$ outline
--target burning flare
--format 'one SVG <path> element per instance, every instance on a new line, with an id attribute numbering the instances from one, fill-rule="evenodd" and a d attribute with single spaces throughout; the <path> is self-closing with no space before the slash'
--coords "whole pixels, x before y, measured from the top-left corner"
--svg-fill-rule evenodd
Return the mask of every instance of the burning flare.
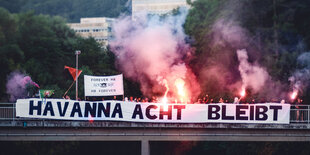
<path id="1" fill-rule="evenodd" d="M 178 95 L 180 99 L 181 102 L 183 102 L 183 100 L 186 100 L 186 94 L 184 86 L 185 85 L 185 81 L 183 79 L 179 78 L 177 79 L 176 79 L 175 83 L 174 83 L 177 89 Z"/>
<path id="2" fill-rule="evenodd" d="M 245 96 L 246 95 L 246 91 L 244 87 L 243 87 L 240 93 L 241 98 Z"/>
<path id="3" fill-rule="evenodd" d="M 291 94 L 290 96 L 293 101 L 296 97 L 297 97 L 298 93 L 297 89 L 296 91 L 295 89 Z"/>

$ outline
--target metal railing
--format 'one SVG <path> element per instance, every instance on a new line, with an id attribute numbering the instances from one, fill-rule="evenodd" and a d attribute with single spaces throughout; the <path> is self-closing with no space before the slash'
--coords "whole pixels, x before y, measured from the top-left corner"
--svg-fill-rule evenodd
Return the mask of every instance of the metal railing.
<path id="1" fill-rule="evenodd" d="M 297 105 L 291 105 L 290 116 L 290 123 L 297 123 L 310 124 L 310 105 L 301 105 L 295 106 Z M 3 120 L 12 120 L 10 121 L 19 120 L 39 120 L 41 119 L 27 118 L 17 118 L 16 115 L 15 103 L 0 103 L 0 121 Z"/>
<path id="2" fill-rule="evenodd" d="M 0 106 L 0 120 L 15 120 L 16 118 L 16 114 L 15 103 L 1 103 Z"/>
<path id="3" fill-rule="evenodd" d="M 291 105 L 290 116 L 290 123 L 303 123 L 310 124 L 310 105 L 301 105 L 295 106 L 297 105 Z"/>

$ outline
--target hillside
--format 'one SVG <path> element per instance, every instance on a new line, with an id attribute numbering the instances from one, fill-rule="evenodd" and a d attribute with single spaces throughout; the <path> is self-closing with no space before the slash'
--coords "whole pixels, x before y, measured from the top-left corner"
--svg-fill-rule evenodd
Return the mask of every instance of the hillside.
<path id="1" fill-rule="evenodd" d="M 122 13 L 130 13 L 130 0 L 73 0 L 75 1 L 69 0 L 26 0 L 28 1 L 22 0 L 0 0 L 0 6 L 7 9 L 12 13 L 18 13 L 25 12 L 33 10 L 37 14 L 45 14 L 53 16 L 57 15 L 66 18 L 68 22 L 79 22 L 80 17 L 102 17 L 100 16 L 109 17 L 118 17 Z"/>

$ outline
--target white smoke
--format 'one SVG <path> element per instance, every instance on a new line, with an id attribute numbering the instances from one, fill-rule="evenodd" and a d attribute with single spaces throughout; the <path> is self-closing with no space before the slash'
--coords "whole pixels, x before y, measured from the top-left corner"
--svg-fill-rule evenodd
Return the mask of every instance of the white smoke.
<path id="1" fill-rule="evenodd" d="M 247 31 L 238 24 L 235 20 L 231 19 L 227 19 L 219 18 L 212 26 L 212 44 L 217 46 L 221 46 L 224 47 L 228 45 L 232 47 L 236 46 L 236 48 L 242 46 L 243 46 L 248 43 L 248 38 Z"/>
<path id="2" fill-rule="evenodd" d="M 268 73 L 265 69 L 261 67 L 257 64 L 255 63 L 253 64 L 249 63 L 248 58 L 247 51 L 244 49 L 240 50 L 237 50 L 237 54 L 239 62 L 240 62 L 239 66 L 239 70 L 241 75 L 243 88 L 252 88 L 255 93 L 260 91 L 263 86 L 265 85 L 266 81 L 270 79 L 270 77 Z"/>
<path id="3" fill-rule="evenodd" d="M 310 52 L 306 52 L 302 54 L 297 58 L 298 63 L 304 67 L 301 69 L 296 70 L 293 74 L 289 79 L 293 88 L 293 90 L 300 91 L 298 92 L 303 92 L 308 85 L 309 85 L 310 79 Z"/>

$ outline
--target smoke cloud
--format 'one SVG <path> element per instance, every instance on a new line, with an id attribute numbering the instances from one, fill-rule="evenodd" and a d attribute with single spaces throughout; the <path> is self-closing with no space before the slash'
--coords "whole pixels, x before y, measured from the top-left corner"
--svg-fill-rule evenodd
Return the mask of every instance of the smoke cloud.
<path id="1" fill-rule="evenodd" d="M 251 64 L 248 62 L 248 58 L 247 51 L 244 49 L 240 50 L 237 50 L 237 54 L 239 62 L 240 62 L 239 67 L 239 69 L 242 81 L 242 88 L 252 88 L 254 92 L 255 93 L 259 92 L 264 85 L 265 85 L 266 81 L 270 79 L 270 77 L 268 73 L 265 68 L 260 67 L 257 63 L 253 64 Z"/>
<path id="2" fill-rule="evenodd" d="M 229 96 L 235 95 L 239 96 L 240 91 L 245 89 L 251 93 L 252 97 L 257 97 L 263 100 L 279 100 L 287 97 L 286 89 L 287 85 L 274 81 L 269 74 L 266 68 L 264 68 L 259 64 L 263 51 L 260 50 L 262 46 L 258 40 L 241 25 L 243 19 L 239 13 L 243 6 L 244 2 L 239 0 L 234 0 L 232 1 L 227 1 L 224 5 L 220 15 L 210 27 L 212 27 L 205 36 L 207 41 L 204 45 L 204 50 L 202 56 L 196 60 L 195 67 L 195 71 L 199 73 L 199 82 L 204 90 L 214 96 L 228 92 Z"/>
<path id="3" fill-rule="evenodd" d="M 123 72 L 126 77 L 139 82 L 143 94 L 147 96 L 156 95 L 158 96 L 163 95 L 166 89 L 165 84 L 167 82 L 169 90 L 168 96 L 174 96 L 177 94 L 176 81 L 183 86 L 183 80 L 190 96 L 196 97 L 201 93 L 200 88 L 211 96 L 215 97 L 219 94 L 224 94 L 227 96 L 239 95 L 240 89 L 246 89 L 250 91 L 251 95 L 266 100 L 278 100 L 287 98 L 287 94 L 288 85 L 275 80 L 271 78 L 266 69 L 259 64 L 262 53 L 268 51 L 262 51 L 261 41 L 252 34 L 242 27 L 242 16 L 238 14 L 243 7 L 244 2 L 239 0 L 226 1 L 217 19 L 210 25 L 206 27 L 205 39 L 199 38 L 199 57 L 193 57 L 195 49 L 191 47 L 186 41 L 187 36 L 185 35 L 182 27 L 187 14 L 187 10 L 181 9 L 181 13 L 175 16 L 170 15 L 163 17 L 156 15 L 149 15 L 142 13 L 133 20 L 128 16 L 120 17 L 114 25 L 113 29 L 115 40 L 110 43 L 112 51 L 116 55 L 117 63 L 117 67 Z M 297 59 L 306 67 L 296 71 L 290 80 L 293 84 L 295 89 L 304 89 L 304 83 L 310 80 L 310 61 L 309 54 L 304 54 Z"/>
<path id="4" fill-rule="evenodd" d="M 303 68 L 296 70 L 293 74 L 289 79 L 289 80 L 291 83 L 293 90 L 297 91 L 302 92 L 309 86 L 310 76 L 310 52 L 306 52 L 302 54 L 297 58 L 298 63 L 303 67 Z"/>
<path id="5" fill-rule="evenodd" d="M 198 58 L 195 68 L 195 71 L 199 73 L 199 82 L 201 83 L 201 87 L 209 94 L 214 96 L 220 93 L 229 92 L 229 96 L 235 95 L 239 95 L 239 90 L 240 92 L 242 86 L 254 87 L 255 91 L 261 88 L 262 82 L 257 82 L 261 84 L 255 84 L 256 79 L 250 77 L 255 73 L 248 74 L 244 72 L 245 68 L 244 64 L 246 65 L 250 64 L 249 61 L 255 61 L 253 58 L 259 58 L 252 55 L 258 55 L 258 51 L 249 46 L 249 36 L 247 30 L 243 28 L 240 24 L 240 20 L 238 15 L 234 10 L 238 10 L 242 8 L 242 2 L 238 3 L 233 3 L 233 1 L 228 1 L 223 8 L 220 18 L 216 19 L 214 23 L 210 27 L 209 33 L 205 36 L 208 41 L 204 43 L 205 50 L 200 58 Z M 240 59 L 242 59 L 242 62 L 239 68 L 239 61 L 236 51 L 240 49 L 247 49 L 249 52 L 240 52 Z M 253 69 L 253 65 L 251 64 L 252 67 L 246 69 Z M 246 56 L 247 57 L 241 57 L 242 54 Z M 252 58 L 249 60 L 248 55 Z M 254 80 L 251 82 L 249 81 Z"/>
<path id="6" fill-rule="evenodd" d="M 212 26 L 212 40 L 211 45 L 214 46 L 219 46 L 224 47 L 235 48 L 246 47 L 248 44 L 248 35 L 247 31 L 243 28 L 233 19 L 219 18 Z"/>
<path id="7" fill-rule="evenodd" d="M 31 77 L 25 75 L 19 72 L 15 71 L 15 72 L 10 73 L 7 79 L 8 79 L 6 86 L 7 91 L 6 91 L 9 96 L 9 101 L 14 102 L 18 99 L 24 98 L 28 96 L 27 87 L 32 86 L 39 88 L 39 85 L 36 83 L 32 81 Z"/>
<path id="8" fill-rule="evenodd" d="M 187 90 L 189 90 L 188 94 L 193 97 L 197 97 L 200 92 L 200 88 L 195 76 L 190 68 L 188 67 L 187 62 L 191 57 L 193 50 L 185 41 L 186 36 L 184 33 L 182 26 L 185 20 L 187 13 L 187 9 L 180 9 L 180 14 L 174 16 L 170 15 L 163 17 L 156 15 L 147 15 L 146 13 L 142 13 L 133 21 L 130 16 L 125 16 L 118 19 L 114 26 L 114 34 L 115 40 L 111 42 L 111 48 L 117 59 L 117 67 L 123 72 L 125 76 L 139 82 L 141 86 L 142 93 L 147 96 L 158 95 L 162 95 L 165 91 L 163 80 L 167 80 L 171 95 L 175 95 L 175 88 L 174 83 L 177 79 L 181 79 L 185 81 Z"/>

